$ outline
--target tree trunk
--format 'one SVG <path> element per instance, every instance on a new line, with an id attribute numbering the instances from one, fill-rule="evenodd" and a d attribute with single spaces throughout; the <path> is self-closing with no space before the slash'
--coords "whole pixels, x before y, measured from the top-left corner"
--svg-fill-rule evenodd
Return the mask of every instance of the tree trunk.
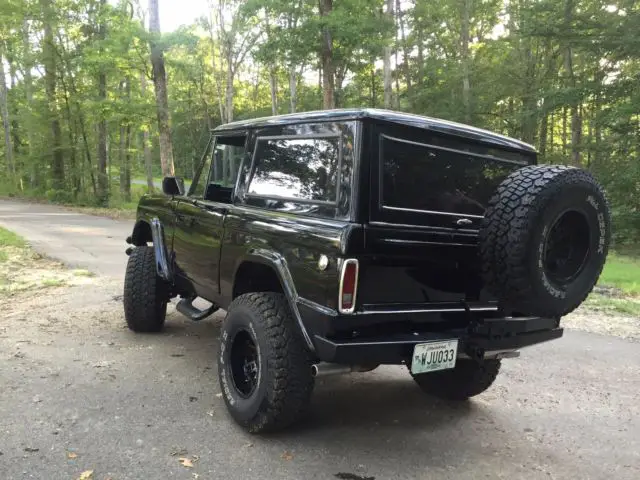
<path id="1" fill-rule="evenodd" d="M 120 135 L 119 155 L 120 173 L 119 177 L 120 183 L 120 192 L 122 199 L 126 202 L 131 201 L 131 169 L 130 160 L 131 126 L 130 119 L 126 117 L 121 120 L 119 136 Z M 126 105 L 130 102 L 130 79 L 126 78 L 121 84 L 121 91 L 122 99 Z"/>
<path id="2" fill-rule="evenodd" d="M 51 23 L 53 17 L 52 6 L 52 0 L 41 0 L 44 16 L 44 32 L 42 54 L 45 73 L 45 86 L 47 101 L 48 113 L 52 136 L 51 148 L 52 152 L 51 162 L 52 186 L 53 190 L 62 191 L 65 185 L 64 170 L 64 158 L 62 149 L 61 130 L 56 98 L 56 82 L 57 78 L 56 55 L 53 35 L 53 31 Z"/>
<path id="3" fill-rule="evenodd" d="M 470 4 L 471 0 L 462 0 L 463 4 L 461 32 L 461 53 L 462 61 L 463 81 L 462 90 L 464 113 L 464 118 L 466 122 L 471 122 L 471 97 L 470 89 L 469 54 L 470 26 Z"/>
<path id="4" fill-rule="evenodd" d="M 149 0 L 150 26 L 150 31 L 152 35 L 151 44 L 151 59 L 156 100 L 157 114 L 159 137 L 160 157 L 163 175 L 166 176 L 175 176 L 173 149 L 170 124 L 170 117 L 168 105 L 167 82 L 162 48 L 154 37 L 160 35 L 160 25 L 158 0 Z"/>
<path id="5" fill-rule="evenodd" d="M 562 110 L 562 152 L 563 156 L 566 156 L 567 152 L 567 108 L 565 105 Z"/>
<path id="6" fill-rule="evenodd" d="M 234 117 L 233 107 L 234 85 L 234 80 L 233 61 L 230 50 L 231 48 L 229 45 L 228 49 L 229 51 L 227 57 L 226 85 L 225 90 L 225 105 L 226 123 L 232 122 Z"/>
<path id="7" fill-rule="evenodd" d="M 27 136 L 29 161 L 31 165 L 30 172 L 30 184 L 32 188 L 37 188 L 42 184 L 41 175 L 41 170 L 34 157 L 34 148 L 33 117 L 32 113 L 33 103 L 33 85 L 31 69 L 32 67 L 31 45 L 29 37 L 28 21 L 25 17 L 23 24 L 22 34 L 23 46 L 24 78 L 25 99 L 27 103 L 25 128 Z"/>
<path id="8" fill-rule="evenodd" d="M 270 67 L 270 90 L 271 98 L 272 114 L 277 116 L 278 112 L 277 89 L 277 78 L 276 74 L 275 67 Z"/>
<path id="9" fill-rule="evenodd" d="M 289 70 L 289 80 L 290 102 L 290 113 L 295 113 L 297 104 L 297 75 L 296 66 L 292 65 Z"/>
<path id="10" fill-rule="evenodd" d="M 412 87 L 409 62 L 409 49 L 406 38 L 404 20 L 404 14 L 401 8 L 400 0 L 396 0 L 396 16 L 399 23 L 403 54 L 403 61 L 407 96 L 410 109 L 412 105 L 411 99 Z"/>
<path id="11" fill-rule="evenodd" d="M 8 105 L 8 95 L 5 77 L 4 64 L 4 60 L 0 51 L 0 114 L 2 117 L 3 128 L 4 134 L 5 150 L 6 166 L 9 179 L 13 183 L 15 180 L 15 167 L 13 159 L 13 149 L 11 137 L 11 130 Z"/>
<path id="12" fill-rule="evenodd" d="M 548 126 L 548 115 L 545 111 L 544 103 L 545 105 L 545 101 L 543 98 L 542 114 L 542 118 L 540 128 L 539 138 L 540 144 L 539 146 L 540 158 L 544 159 L 546 155 L 548 132 L 547 134 Z"/>
<path id="13" fill-rule="evenodd" d="M 576 97 L 577 93 L 576 88 L 576 81 L 573 69 L 573 54 L 571 46 L 568 42 L 565 48 L 564 67 L 570 89 L 571 87 L 572 98 L 570 103 L 571 117 L 571 164 L 578 166 L 581 164 L 580 146 L 581 140 L 581 130 L 582 128 L 579 110 L 579 103 Z M 574 7 L 573 0 L 567 0 L 565 7 L 565 31 L 570 32 L 572 29 L 571 25 Z"/>
<path id="14" fill-rule="evenodd" d="M 322 28 L 322 39 L 321 54 L 322 76 L 323 104 L 323 109 L 335 109 L 335 84 L 333 58 L 332 36 L 328 25 L 325 24 Z M 326 17 L 331 14 L 333 7 L 333 0 L 319 0 L 320 17 Z"/>
<path id="15" fill-rule="evenodd" d="M 151 151 L 149 145 L 149 125 L 145 125 L 143 128 L 142 137 L 144 161 L 147 184 L 148 191 L 152 193 L 155 189 L 153 178 L 153 173 Z M 146 91 L 147 85 L 145 72 L 140 74 L 140 80 L 141 94 L 143 98 L 146 96 Z"/>
<path id="16" fill-rule="evenodd" d="M 392 108 L 392 83 L 391 60 L 391 52 L 392 48 L 391 45 L 385 45 L 383 52 L 383 81 L 384 103 L 384 108 Z M 386 0 L 386 15 L 390 21 L 393 21 L 394 0 Z"/>
<path id="17" fill-rule="evenodd" d="M 100 105 L 98 128 L 97 172 L 98 181 L 97 184 L 97 196 L 98 204 L 105 207 L 108 206 L 110 193 L 109 186 L 109 181 L 107 169 L 107 122 L 104 111 L 107 96 L 106 87 L 106 74 L 102 66 L 98 75 L 98 97 Z M 106 34 L 106 27 L 101 19 L 98 31 L 98 37 L 100 41 L 104 41 Z M 103 14 L 106 4 L 106 0 L 100 0 L 100 14 Z"/>
<path id="18" fill-rule="evenodd" d="M 11 120 L 11 127 L 12 143 L 14 151 L 14 169 L 18 172 L 22 172 L 17 158 L 19 155 L 22 142 L 19 136 L 18 115 L 18 107 L 17 102 L 13 101 L 9 106 L 9 116 Z M 12 92 L 16 84 L 16 65 L 10 42 L 7 42 L 7 61 L 9 65 L 10 85 Z"/>

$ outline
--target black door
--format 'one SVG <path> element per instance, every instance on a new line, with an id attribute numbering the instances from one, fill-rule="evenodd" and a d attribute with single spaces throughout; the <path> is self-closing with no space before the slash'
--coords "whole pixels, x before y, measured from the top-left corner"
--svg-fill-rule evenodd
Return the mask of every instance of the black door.
<path id="1" fill-rule="evenodd" d="M 198 295 L 210 301 L 215 301 L 219 294 L 219 266 L 224 230 L 224 223 L 227 209 L 232 200 L 232 195 L 238 170 L 244 154 L 244 135 L 216 137 L 212 155 L 207 156 L 186 197 L 180 200 L 176 208 L 176 223 L 173 244 L 173 249 L 176 273 L 193 288 Z"/>

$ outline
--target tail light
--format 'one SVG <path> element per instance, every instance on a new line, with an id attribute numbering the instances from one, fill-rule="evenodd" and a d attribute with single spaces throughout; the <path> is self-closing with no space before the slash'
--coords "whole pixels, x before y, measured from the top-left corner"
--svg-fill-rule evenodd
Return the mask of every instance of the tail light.
<path id="1" fill-rule="evenodd" d="M 346 259 L 342 263 L 339 292 L 339 313 L 351 313 L 355 310 L 359 267 L 358 259 Z"/>

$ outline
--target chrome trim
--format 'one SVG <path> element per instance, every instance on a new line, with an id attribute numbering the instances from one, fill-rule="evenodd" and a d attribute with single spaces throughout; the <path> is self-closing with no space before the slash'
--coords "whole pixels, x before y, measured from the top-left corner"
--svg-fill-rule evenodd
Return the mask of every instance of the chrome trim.
<path id="1" fill-rule="evenodd" d="M 482 154 L 446 147 L 439 146 L 431 144 L 413 141 L 391 136 L 389 135 L 381 134 L 380 136 L 389 140 L 428 148 L 430 149 L 444 151 L 444 152 L 460 154 L 489 160 L 496 161 L 523 166 L 529 165 L 529 162 L 508 159 L 489 155 Z"/>
<path id="2" fill-rule="evenodd" d="M 387 314 L 397 314 L 408 313 L 412 314 L 417 313 L 441 313 L 464 312 L 468 310 L 464 308 L 461 307 L 457 308 L 444 308 L 422 309 L 393 310 L 366 310 L 358 314 L 364 315 Z M 473 307 L 469 308 L 469 311 L 476 312 L 491 312 L 498 311 L 498 306 L 492 307 L 486 306 L 488 307 Z"/>
<path id="3" fill-rule="evenodd" d="M 311 309 L 318 311 L 318 312 L 328 316 L 336 316 L 337 312 L 333 309 L 329 307 L 322 305 L 310 300 L 303 297 L 297 297 L 297 303 L 305 306 Z"/>
<path id="4" fill-rule="evenodd" d="M 470 218 L 481 219 L 485 217 L 483 215 L 479 215 L 459 213 L 448 212 L 438 211 L 419 209 L 414 209 L 401 207 L 397 207 L 382 205 L 382 210 L 402 211 L 406 212 L 415 213 L 438 214 L 439 215 L 452 216 Z"/>
<path id="5" fill-rule="evenodd" d="M 356 259 L 343 259 L 341 266 L 340 281 L 339 286 L 338 311 L 343 314 L 352 314 L 355 310 L 356 304 L 358 283 L 359 277 L 359 261 Z M 344 278 L 347 264 L 355 263 L 356 269 L 356 274 L 354 287 L 354 291 L 352 301 L 352 307 L 348 309 L 344 309 L 342 305 L 343 287 Z"/>
<path id="6" fill-rule="evenodd" d="M 416 246 L 427 245 L 452 246 L 470 247 L 477 248 L 476 244 L 453 243 L 445 242 L 426 241 L 418 240 L 391 239 L 386 239 L 378 239 L 377 242 L 389 244 L 395 244 Z"/>
<path id="7" fill-rule="evenodd" d="M 156 216 L 150 220 L 150 226 L 152 237 L 157 274 L 166 281 L 172 283 L 173 281 L 173 274 L 168 264 L 166 247 L 165 247 L 163 235 L 163 228 L 160 221 Z"/>
<path id="8" fill-rule="evenodd" d="M 368 226 L 386 228 L 405 228 L 412 230 L 424 231 L 428 233 L 432 232 L 437 234 L 450 235 L 451 233 L 458 234 L 464 234 L 471 235 L 476 234 L 480 231 L 477 229 L 469 229 L 449 227 L 445 227 L 421 225 L 416 225 L 400 223 L 394 223 L 383 221 L 370 221 Z"/>

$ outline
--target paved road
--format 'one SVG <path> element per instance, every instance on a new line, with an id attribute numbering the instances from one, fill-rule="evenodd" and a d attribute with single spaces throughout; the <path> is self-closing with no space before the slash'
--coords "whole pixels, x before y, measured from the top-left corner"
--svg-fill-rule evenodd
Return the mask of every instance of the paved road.
<path id="1" fill-rule="evenodd" d="M 117 278 L 123 277 L 127 257 L 123 253 L 127 246 L 124 239 L 132 232 L 133 221 L 116 221 L 108 218 L 84 215 L 65 208 L 42 204 L 32 204 L 14 201 L 0 200 L 0 225 L 11 230 L 29 240 L 36 250 L 76 268 L 86 268 L 96 273 Z"/>
<path id="2" fill-rule="evenodd" d="M 136 336 L 124 328 L 120 302 L 124 238 L 130 223 L 68 213 L 52 207 L 0 202 L 0 224 L 27 236 L 43 251 L 104 274 L 105 286 L 77 287 L 24 301 L 25 305 L 6 304 L 0 323 L 0 479 L 76 479 L 83 470 L 93 469 L 95 479 L 305 479 L 477 479 L 481 478 L 532 479 L 640 479 L 640 344 L 615 338 L 570 330 L 562 340 L 525 350 L 521 358 L 505 362 L 500 377 L 492 389 L 467 404 L 452 406 L 421 394 L 401 367 L 384 367 L 372 373 L 323 379 L 316 388 L 310 420 L 291 431 L 260 438 L 243 433 L 227 416 L 215 378 L 218 320 L 191 324 L 172 311 L 164 334 Z M 190 469 L 179 465 L 179 456 L 189 457 L 195 465 Z"/>

